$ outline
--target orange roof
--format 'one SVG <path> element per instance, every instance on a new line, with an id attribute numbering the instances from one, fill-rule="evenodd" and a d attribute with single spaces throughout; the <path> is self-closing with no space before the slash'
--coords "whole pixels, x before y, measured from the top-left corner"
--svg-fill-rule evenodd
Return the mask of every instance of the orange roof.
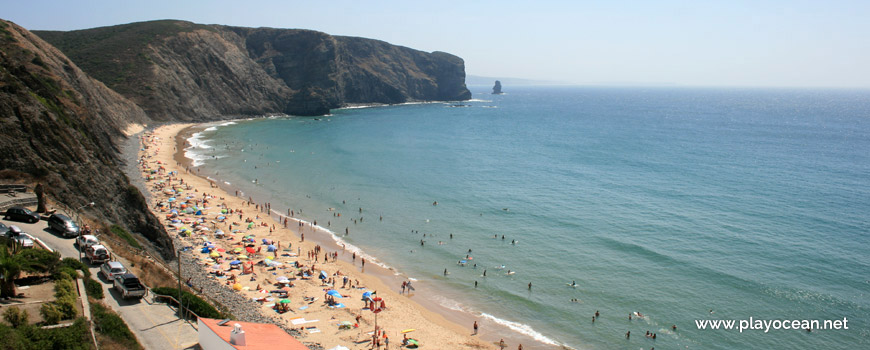
<path id="1" fill-rule="evenodd" d="M 277 326 L 273 324 L 255 323 L 232 320 L 223 326 L 216 325 L 222 320 L 203 318 L 198 319 L 210 329 L 230 345 L 230 334 L 233 329 L 234 324 L 240 324 L 245 334 L 246 342 L 246 346 L 231 345 L 239 350 L 267 349 L 275 349 L 277 345 L 283 350 L 310 350 L 309 348 Z"/>

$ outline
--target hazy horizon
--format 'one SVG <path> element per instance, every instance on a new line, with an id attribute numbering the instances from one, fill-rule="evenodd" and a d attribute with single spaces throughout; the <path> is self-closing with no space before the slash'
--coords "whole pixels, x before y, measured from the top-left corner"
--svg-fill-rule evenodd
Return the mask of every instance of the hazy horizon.
<path id="1" fill-rule="evenodd" d="M 692 86 L 870 88 L 870 44 L 863 35 L 870 32 L 870 2 L 853 1 L 813 2 L 774 1 L 758 4 L 750 2 L 715 3 L 684 1 L 645 2 L 627 1 L 610 3 L 545 1 L 529 4 L 514 1 L 444 2 L 425 4 L 392 1 L 370 4 L 339 0 L 328 4 L 286 1 L 258 1 L 242 3 L 222 0 L 174 2 L 159 0 L 143 3 L 127 3 L 98 0 L 81 3 L 37 0 L 6 4 L 2 17 L 31 30 L 74 30 L 162 19 L 176 19 L 199 23 L 238 26 L 312 29 L 330 34 L 372 38 L 425 51 L 444 51 L 464 58 L 467 74 L 486 77 L 504 77 L 585 85 L 643 85 Z"/>

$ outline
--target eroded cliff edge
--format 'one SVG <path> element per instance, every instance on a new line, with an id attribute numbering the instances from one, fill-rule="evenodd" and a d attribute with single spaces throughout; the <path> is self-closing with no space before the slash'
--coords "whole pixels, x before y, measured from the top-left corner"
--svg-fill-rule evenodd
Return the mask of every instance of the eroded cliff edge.
<path id="1" fill-rule="evenodd" d="M 301 115 L 320 115 L 347 104 L 392 104 L 416 101 L 467 100 L 472 96 L 465 86 L 464 60 L 444 52 L 428 53 L 371 39 L 336 36 L 314 31 L 297 29 L 249 28 L 196 24 L 182 21 L 162 20 L 66 32 L 33 31 L 38 35 L 61 50 L 86 72 L 137 104 L 153 119 L 159 121 L 193 121 L 217 119 L 230 115 L 260 115 L 274 113 Z"/>
<path id="2" fill-rule="evenodd" d="M 151 214 L 143 197 L 129 182 L 118 166 L 121 161 L 117 147 L 118 140 L 129 125 L 148 122 L 149 118 L 140 107 L 88 76 L 58 50 L 26 30 L 12 23 L 0 20 L 0 135 L 0 168 L 4 176 L 23 177 L 43 184 L 48 194 L 63 201 L 71 207 L 81 207 L 93 200 L 94 208 L 82 209 L 112 224 L 118 224 L 145 237 L 165 258 L 172 255 L 171 242 L 156 217 Z"/>

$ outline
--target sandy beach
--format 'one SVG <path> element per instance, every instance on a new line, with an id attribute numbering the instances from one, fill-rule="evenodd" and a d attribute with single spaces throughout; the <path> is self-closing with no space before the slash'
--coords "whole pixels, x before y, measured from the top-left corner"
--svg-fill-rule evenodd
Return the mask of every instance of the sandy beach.
<path id="1" fill-rule="evenodd" d="M 351 253 L 334 244 L 314 243 L 312 237 L 328 234 L 307 223 L 269 210 L 268 203 L 256 203 L 256 198 L 242 198 L 223 190 L 206 178 L 195 175 L 183 155 L 184 136 L 179 134 L 195 125 L 189 124 L 165 125 L 139 135 L 144 149 L 140 153 L 140 168 L 151 196 L 152 211 L 163 221 L 170 235 L 175 236 L 192 250 L 182 256 L 200 265 L 202 274 L 249 300 L 256 300 L 263 315 L 283 323 L 286 327 L 300 330 L 303 342 L 320 344 L 325 348 L 342 345 L 352 349 L 371 349 L 375 333 L 383 347 L 388 340 L 390 348 L 398 348 L 406 335 L 428 349 L 498 349 L 493 343 L 472 334 L 470 325 L 459 325 L 411 300 L 408 294 L 400 294 L 401 280 L 391 289 L 378 277 L 393 274 L 371 264 L 364 266 L 361 258 L 351 259 Z M 374 313 L 370 308 L 372 302 L 363 298 L 364 293 L 370 293 L 378 313 Z M 287 311 L 280 313 L 274 308 L 285 306 Z M 211 249 L 205 254 L 202 249 L 210 245 Z"/>

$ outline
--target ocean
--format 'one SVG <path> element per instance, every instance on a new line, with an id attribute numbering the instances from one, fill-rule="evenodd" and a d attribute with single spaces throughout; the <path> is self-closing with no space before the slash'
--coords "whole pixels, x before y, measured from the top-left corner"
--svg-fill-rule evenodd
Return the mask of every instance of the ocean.
<path id="1" fill-rule="evenodd" d="M 870 349 L 870 90 L 570 87 L 504 87 L 505 95 L 489 95 L 489 87 L 471 86 L 474 100 L 461 103 L 432 103 L 334 110 L 332 115 L 317 118 L 284 116 L 218 123 L 194 135 L 186 153 L 205 174 L 233 186 L 278 211 L 293 210 L 295 215 L 333 231 L 341 241 L 437 291 L 439 305 L 472 314 L 533 339 L 524 348 L 627 349 Z M 847 320 L 847 330 L 699 329 L 695 320 L 750 320 Z"/>

